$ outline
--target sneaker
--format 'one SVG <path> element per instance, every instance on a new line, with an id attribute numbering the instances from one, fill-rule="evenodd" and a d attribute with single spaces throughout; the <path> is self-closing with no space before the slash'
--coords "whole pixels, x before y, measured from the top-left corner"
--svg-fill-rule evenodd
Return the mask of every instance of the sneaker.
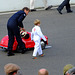
<path id="1" fill-rule="evenodd" d="M 23 54 L 27 52 L 26 48 L 25 50 L 24 48 L 21 53 Z"/>
<path id="2" fill-rule="evenodd" d="M 42 54 L 38 56 L 42 57 L 46 54 L 42 53 L 44 54 Z"/>
<path id="3" fill-rule="evenodd" d="M 32 59 L 37 59 L 37 57 L 32 57 Z"/>

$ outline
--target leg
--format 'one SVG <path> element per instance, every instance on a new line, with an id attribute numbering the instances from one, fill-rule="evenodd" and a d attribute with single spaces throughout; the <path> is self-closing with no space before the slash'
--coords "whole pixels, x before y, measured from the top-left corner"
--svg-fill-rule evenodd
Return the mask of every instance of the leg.
<path id="1" fill-rule="evenodd" d="M 34 9 L 34 0 L 30 0 L 30 6 L 31 12 L 34 11 L 36 11 L 36 9 Z"/>
<path id="2" fill-rule="evenodd" d="M 38 41 L 39 45 L 38 55 L 39 55 L 43 54 L 41 46 L 40 41 Z"/>
<path id="3" fill-rule="evenodd" d="M 65 5 L 67 4 L 68 0 L 64 0 L 59 6 L 57 9 L 60 14 L 63 14 L 61 12 Z"/>
<path id="4" fill-rule="evenodd" d="M 66 4 L 67 4 L 68 0 L 64 0 L 59 6 L 58 9 L 61 10 L 63 9 Z"/>
<path id="5" fill-rule="evenodd" d="M 47 4 L 47 0 L 43 0 L 44 5 L 44 9 L 47 10 L 51 9 L 52 7 L 52 5 L 48 6 Z"/>
<path id="6" fill-rule="evenodd" d="M 14 35 L 11 29 L 9 27 L 8 29 L 8 35 L 9 39 L 8 44 L 8 54 L 6 55 L 11 56 L 15 54 L 12 53 L 12 49 L 14 41 Z"/>
<path id="7" fill-rule="evenodd" d="M 47 5 L 47 0 L 43 0 L 45 10 L 48 6 Z"/>
<path id="8" fill-rule="evenodd" d="M 67 13 L 72 12 L 71 9 L 69 2 L 71 0 L 68 0 L 68 4 L 67 2 L 66 7 Z"/>
<path id="9" fill-rule="evenodd" d="M 19 28 L 15 26 L 14 32 L 13 30 L 15 37 L 16 35 L 16 39 L 20 48 L 22 49 L 22 54 L 26 52 L 27 51 L 25 47 L 25 45 L 22 41 L 20 34 L 20 32 Z"/>
<path id="10" fill-rule="evenodd" d="M 36 40 L 34 49 L 33 53 L 33 57 L 36 57 L 37 53 L 39 49 L 39 44 Z"/>
<path id="11" fill-rule="evenodd" d="M 8 50 L 12 50 L 13 45 L 14 41 L 14 36 L 13 32 L 9 29 L 8 28 L 8 33 L 9 39 L 8 46 Z"/>
<path id="12" fill-rule="evenodd" d="M 34 9 L 34 0 L 30 0 L 30 9 Z"/>

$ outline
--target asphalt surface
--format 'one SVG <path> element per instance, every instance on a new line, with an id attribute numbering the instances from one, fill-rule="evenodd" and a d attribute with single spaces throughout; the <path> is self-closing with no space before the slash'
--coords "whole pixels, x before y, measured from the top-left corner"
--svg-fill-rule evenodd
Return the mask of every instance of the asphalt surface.
<path id="1" fill-rule="evenodd" d="M 72 9 L 74 12 L 72 13 L 67 14 L 65 9 L 61 12 L 63 12 L 63 15 L 60 15 L 57 11 L 56 9 L 51 10 L 47 11 L 42 11 L 30 12 L 29 14 L 24 21 L 24 25 L 27 31 L 31 31 L 31 30 L 34 25 L 33 26 L 33 21 L 36 19 L 40 19 L 41 21 L 41 27 L 43 34 L 48 36 L 49 41 L 49 45 L 53 46 L 51 47 L 53 48 L 43 50 L 43 51 L 45 54 L 45 56 L 41 58 L 39 56 L 38 59 L 34 60 L 32 58 L 32 52 L 33 52 L 32 50 L 27 52 L 26 54 L 16 53 L 15 52 L 15 56 L 9 57 L 7 56 L 6 52 L 3 51 L 3 49 L 0 49 L 0 75 L 5 75 L 4 70 L 4 68 L 3 68 L 5 64 L 9 63 L 13 63 L 18 64 L 21 68 L 21 72 L 22 70 L 23 75 L 38 75 L 38 70 L 41 68 L 45 68 L 49 71 L 49 75 L 63 75 L 63 67 L 67 64 L 71 64 L 75 65 L 75 12 L 75 7 L 72 7 Z M 10 15 L 0 15 L 0 41 L 6 34 L 7 36 L 7 22 L 9 18 L 12 14 L 8 14 Z"/>

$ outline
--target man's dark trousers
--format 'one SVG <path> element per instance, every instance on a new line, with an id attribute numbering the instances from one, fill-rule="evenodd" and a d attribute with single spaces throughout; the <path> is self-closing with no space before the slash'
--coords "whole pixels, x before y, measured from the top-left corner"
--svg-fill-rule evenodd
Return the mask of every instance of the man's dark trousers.
<path id="1" fill-rule="evenodd" d="M 66 7 L 67 12 L 71 10 L 70 7 L 70 3 L 69 5 L 70 0 L 64 0 L 58 8 L 60 11 L 64 8 L 65 5 Z"/>
<path id="2" fill-rule="evenodd" d="M 18 26 L 14 24 L 12 26 L 9 22 L 7 26 L 8 30 L 9 41 L 8 46 L 8 50 L 12 50 L 12 48 L 14 41 L 14 36 L 15 36 L 19 46 L 23 49 L 25 49 L 25 45 L 22 41 L 20 34 L 20 31 Z"/>
<path id="3" fill-rule="evenodd" d="M 20 48 L 22 49 L 22 52 L 25 48 L 25 45 L 22 41 L 20 34 L 20 30 L 19 27 L 23 28 L 23 23 L 22 22 L 26 16 L 26 13 L 23 11 L 21 10 L 19 11 L 10 17 L 7 24 L 8 34 L 9 37 L 8 48 L 9 53 L 13 52 L 12 51 L 14 41 L 14 37 L 16 37 L 16 39 Z"/>

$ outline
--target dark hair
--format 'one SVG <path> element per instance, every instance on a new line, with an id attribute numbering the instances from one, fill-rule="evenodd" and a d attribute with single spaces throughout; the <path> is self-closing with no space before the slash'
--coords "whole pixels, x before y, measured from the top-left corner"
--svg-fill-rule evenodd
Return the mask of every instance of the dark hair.
<path id="1" fill-rule="evenodd" d="M 30 11 L 31 10 L 27 7 L 25 7 L 21 10 L 25 11 L 24 10 Z"/>

